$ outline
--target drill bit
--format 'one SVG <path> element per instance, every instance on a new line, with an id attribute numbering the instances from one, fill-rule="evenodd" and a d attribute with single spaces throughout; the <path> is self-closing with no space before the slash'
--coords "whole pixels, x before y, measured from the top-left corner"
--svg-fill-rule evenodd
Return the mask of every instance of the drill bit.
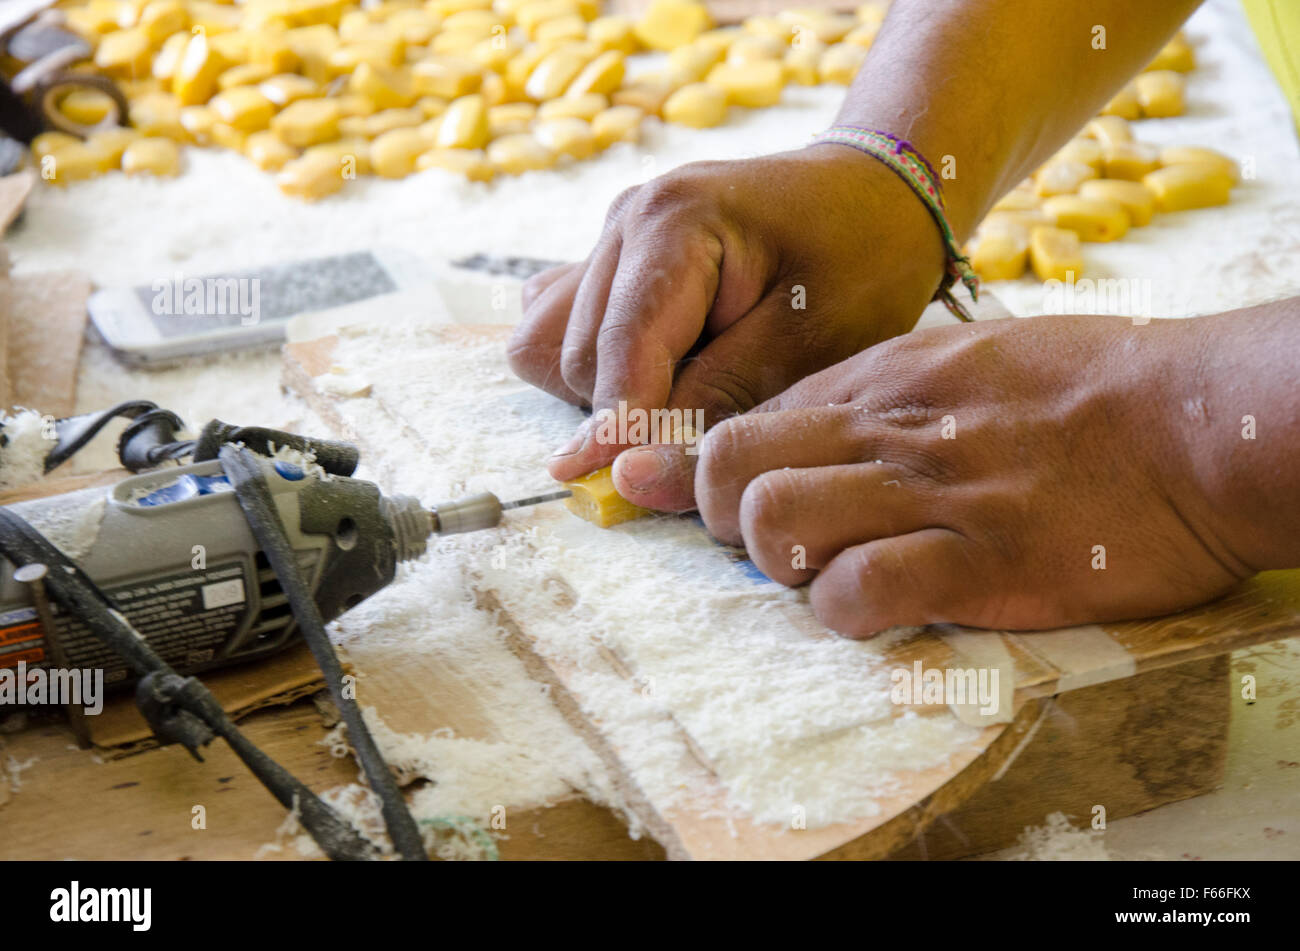
<path id="1" fill-rule="evenodd" d="M 504 503 L 491 493 L 482 493 L 456 500 L 437 504 L 429 512 L 433 534 L 454 534 L 475 531 L 494 527 L 500 523 L 503 511 L 568 498 L 572 493 L 568 489 L 552 492 Z"/>
<path id="2" fill-rule="evenodd" d="M 501 509 L 506 510 L 530 506 L 547 502 L 561 500 L 572 496 L 572 490 L 564 489 L 509 502 L 501 503 Z"/>

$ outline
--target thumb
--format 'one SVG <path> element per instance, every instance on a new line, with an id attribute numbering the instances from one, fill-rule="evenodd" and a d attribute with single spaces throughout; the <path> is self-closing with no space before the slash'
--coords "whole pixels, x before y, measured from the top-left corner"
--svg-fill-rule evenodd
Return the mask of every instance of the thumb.
<path id="1" fill-rule="evenodd" d="M 667 406 L 681 411 L 684 419 L 709 428 L 724 420 L 746 412 L 779 393 L 825 363 L 803 337 L 807 326 L 791 319 L 788 300 L 781 294 L 769 295 L 693 357 L 681 365 Z M 627 449 L 618 457 L 613 470 L 616 490 L 634 504 L 662 511 L 687 511 L 695 508 L 694 479 L 700 436 L 696 425 L 671 442 Z"/>

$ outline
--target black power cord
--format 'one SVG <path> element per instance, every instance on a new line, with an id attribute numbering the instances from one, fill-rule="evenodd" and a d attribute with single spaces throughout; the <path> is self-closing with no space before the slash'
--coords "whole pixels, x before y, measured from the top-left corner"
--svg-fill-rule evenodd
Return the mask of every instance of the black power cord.
<path id="1" fill-rule="evenodd" d="M 85 623 L 100 640 L 122 656 L 141 679 L 137 687 L 137 703 L 155 733 L 161 738 L 180 743 L 199 761 L 198 749 L 221 735 L 251 771 L 285 808 L 298 810 L 302 824 L 329 857 L 336 860 L 363 860 L 373 857 L 372 846 L 319 797 L 244 737 L 213 695 L 195 678 L 181 678 L 154 650 L 79 567 L 23 519 L 6 507 L 0 507 L 0 554 L 17 567 L 33 563 L 45 564 L 50 569 L 43 580 L 53 600 Z"/>
<path id="2" fill-rule="evenodd" d="M 355 699 L 343 691 L 343 672 L 309 586 L 302 576 L 295 553 L 287 537 L 266 482 L 262 467 L 249 449 L 228 443 L 220 448 L 218 456 L 252 532 L 275 573 L 292 609 L 302 634 L 324 675 L 333 700 L 339 709 L 355 750 L 372 788 L 380 798 L 383 817 L 394 846 L 405 860 L 428 860 L 422 837 L 408 809 L 397 784 L 365 723 Z"/>

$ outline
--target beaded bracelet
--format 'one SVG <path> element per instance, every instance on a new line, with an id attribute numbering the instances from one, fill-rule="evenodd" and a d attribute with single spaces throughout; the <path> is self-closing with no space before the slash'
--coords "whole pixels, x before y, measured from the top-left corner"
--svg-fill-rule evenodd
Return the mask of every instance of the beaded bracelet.
<path id="1" fill-rule="evenodd" d="M 814 137 L 812 144 L 836 144 L 850 146 L 876 158 L 899 176 L 925 205 L 941 231 L 946 253 L 946 273 L 935 296 L 961 321 L 972 321 L 973 317 L 950 291 L 953 283 L 960 280 L 967 289 L 973 302 L 978 302 L 978 279 L 967 257 L 961 253 L 946 218 L 944 201 L 938 177 L 929 163 L 910 143 L 885 132 L 847 125 L 832 127 Z"/>

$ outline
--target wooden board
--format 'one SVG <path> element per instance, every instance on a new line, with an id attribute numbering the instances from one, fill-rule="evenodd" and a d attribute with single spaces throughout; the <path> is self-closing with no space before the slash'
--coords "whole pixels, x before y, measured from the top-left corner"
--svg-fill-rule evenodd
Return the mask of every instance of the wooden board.
<path id="1" fill-rule="evenodd" d="M 698 790 L 691 809 L 665 808 L 646 800 L 620 766 L 624 753 L 585 715 L 574 670 L 532 654 L 528 619 L 512 615 L 490 591 L 479 591 L 487 606 L 500 612 L 533 676 L 550 683 L 561 710 L 616 771 L 625 774 L 625 791 L 641 819 L 674 858 L 742 858 L 877 857 L 892 853 L 937 816 L 954 810 L 1020 752 L 1021 741 L 1042 718 L 1041 699 L 1115 679 L 1176 666 L 1263 641 L 1294 635 L 1300 628 L 1300 572 L 1261 575 L 1211 605 L 1164 619 L 1076 629 L 1044 635 L 977 632 L 985 657 L 991 650 L 1004 655 L 1015 678 L 1015 714 L 1011 723 L 986 727 L 969 746 L 952 750 L 946 766 L 903 777 L 903 791 L 883 802 L 881 813 L 870 820 L 790 834 L 782 828 L 715 819 L 726 791 L 704 762 L 682 763 Z M 285 380 L 345 437 L 358 442 L 368 459 L 384 458 L 385 446 L 367 444 L 367 433 L 353 430 L 338 399 L 319 389 L 313 380 L 333 366 L 337 338 L 329 336 L 287 346 Z M 959 630 L 933 629 L 890 650 L 890 660 L 906 668 L 919 659 L 927 669 L 971 665 Z M 447 327 L 435 331 L 443 343 L 505 338 L 509 328 Z M 395 409 L 370 398 L 411 440 L 421 440 Z M 405 350 L 385 358 L 420 363 L 427 355 Z M 619 658 L 600 653 L 610 672 L 620 673 Z M 1078 644 L 1096 645 L 1095 657 L 1078 653 Z M 382 367 L 351 368 L 366 372 L 382 377 Z M 455 373 L 455 367 L 444 363 L 444 373 Z"/>
<path id="2" fill-rule="evenodd" d="M 38 716 L 23 728 L 0 734 L 0 860 L 129 859 L 153 860 L 298 858 L 294 849 L 262 850 L 274 844 L 287 814 L 223 741 L 206 747 L 198 764 L 179 746 L 158 748 L 128 694 L 110 696 L 100 717 L 87 718 L 97 750 L 78 750 L 70 725 L 56 712 Z M 352 760 L 332 757 L 320 744 L 329 725 L 311 700 L 324 686 L 307 646 L 300 644 L 273 658 L 204 675 L 203 680 L 248 739 L 317 793 L 357 781 L 358 768 Z M 400 731 L 445 731 L 462 738 L 496 740 L 481 698 L 433 658 L 405 656 L 400 664 L 356 665 L 340 650 L 345 667 L 364 683 L 367 701 L 382 710 L 388 727 Z M 637 860 L 662 858 L 663 850 L 652 838 L 630 839 L 622 822 L 608 808 L 571 796 L 543 805 L 506 802 L 506 828 L 497 845 L 501 858 L 526 860 L 571 859 Z M 0 505 L 115 483 L 130 473 L 114 470 L 40 482 L 0 492 Z M 204 829 L 193 828 L 192 809 L 203 805 L 208 818 Z"/>
<path id="3" fill-rule="evenodd" d="M 79 272 L 69 271 L 0 277 L 0 319 L 7 322 L 7 373 L 9 384 L 6 406 L 23 407 L 56 417 L 69 416 L 74 411 L 77 374 L 87 317 L 86 304 L 91 288 L 88 278 Z"/>

